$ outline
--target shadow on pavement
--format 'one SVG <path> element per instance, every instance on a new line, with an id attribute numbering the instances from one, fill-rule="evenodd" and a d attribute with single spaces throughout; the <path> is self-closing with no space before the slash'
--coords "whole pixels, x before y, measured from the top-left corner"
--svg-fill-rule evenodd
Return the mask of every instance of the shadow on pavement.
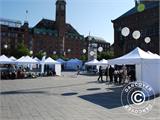
<path id="1" fill-rule="evenodd" d="M 87 88 L 89 89 L 85 89 L 89 91 L 100 90 L 102 88 Z"/>
<path id="2" fill-rule="evenodd" d="M 115 108 L 120 107 L 122 106 L 121 101 L 121 93 L 122 87 L 116 87 L 114 88 L 109 88 L 111 91 L 112 89 L 112 91 L 101 93 L 92 94 L 79 96 L 81 98 L 88 101 L 93 103 L 97 105 L 99 105 L 106 108 L 111 109 Z"/>
<path id="3" fill-rule="evenodd" d="M 70 96 L 78 94 L 79 93 L 73 92 L 68 92 L 70 93 L 66 93 L 60 94 L 63 96 Z"/>
<path id="4" fill-rule="evenodd" d="M 6 91 L 4 92 L 0 92 L 0 95 L 13 95 L 16 94 L 14 95 L 19 94 L 43 94 L 47 92 L 41 91 Z"/>

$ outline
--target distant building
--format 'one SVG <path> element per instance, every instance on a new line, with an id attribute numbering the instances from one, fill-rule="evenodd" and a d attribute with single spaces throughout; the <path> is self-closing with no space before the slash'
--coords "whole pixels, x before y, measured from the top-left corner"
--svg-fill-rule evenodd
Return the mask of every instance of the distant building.
<path id="1" fill-rule="evenodd" d="M 160 54 L 160 48 L 159 29 L 159 1 L 151 1 L 141 0 L 137 1 L 137 0 L 135 2 L 135 7 L 131 9 L 116 19 L 112 21 L 114 28 L 114 52 L 115 56 L 120 56 L 129 52 L 138 46 L 139 47 L 146 51 L 150 51 L 154 53 Z M 127 27 L 130 29 L 130 33 L 129 36 L 126 37 L 122 36 L 121 31 L 123 27 Z M 137 40 L 136 40 L 132 37 L 132 33 L 136 30 L 139 30 L 141 34 L 140 38 Z M 147 37 L 151 37 L 151 41 L 148 43 L 147 43 L 143 40 Z M 141 7 L 143 8 L 137 8 L 139 7 L 137 6 L 141 4 L 142 6 L 138 6 Z M 140 11 L 136 10 L 138 9 L 142 10 Z M 144 6 L 144 11 L 143 9 Z"/>
<path id="2" fill-rule="evenodd" d="M 97 59 L 97 54 L 100 53 L 100 51 L 98 51 L 98 48 L 102 47 L 103 49 L 101 52 L 105 52 L 109 50 L 110 48 L 110 43 L 107 42 L 102 38 L 94 36 L 88 36 L 84 39 L 86 39 L 88 47 L 88 51 L 87 49 L 88 53 L 88 60 Z M 91 51 L 92 52 L 94 52 L 93 56 L 92 54 Z"/>
<path id="3" fill-rule="evenodd" d="M 34 27 L 30 28 L 29 27 L 27 22 L 25 22 L 23 26 L 19 21 L 17 22 L 9 21 L 7 22 L 12 22 L 11 23 L 7 23 L 7 25 L 1 24 L 1 29 L 2 33 L 0 34 L 3 34 L 2 39 L 3 42 L 1 44 L 3 47 L 6 43 L 10 48 L 11 45 L 16 48 L 17 43 L 23 40 L 25 44 L 29 49 L 33 51 L 33 55 L 34 54 L 40 51 L 43 52 L 47 53 L 48 56 L 55 54 L 60 55 L 64 55 L 65 57 L 72 58 L 80 58 L 84 53 L 83 54 L 83 49 L 88 49 L 88 46 L 90 42 L 95 42 L 99 44 L 97 45 L 100 46 L 104 47 L 104 51 L 110 44 L 108 43 L 104 40 L 98 39 L 100 40 L 94 38 L 90 41 L 90 40 L 85 38 L 84 36 L 77 32 L 77 31 L 71 24 L 67 23 L 66 22 L 66 1 L 64 0 L 57 0 L 56 3 L 56 21 L 45 19 L 40 20 Z M 11 41 L 11 37 L 7 35 L 11 33 L 11 34 L 15 34 Z M 12 23 L 17 24 L 15 26 L 11 26 L 8 24 L 12 24 Z M 3 54 L 5 49 L 1 51 Z M 12 44 L 10 43 L 13 42 Z"/>
<path id="4" fill-rule="evenodd" d="M 12 52 L 13 54 L 15 48 L 17 48 L 18 43 L 24 42 L 26 46 L 27 47 L 31 49 L 33 48 L 31 48 L 32 44 L 31 41 L 31 37 L 29 33 L 28 23 L 24 23 L 24 25 L 21 25 L 23 24 L 19 21 L 17 21 L 6 19 L 2 19 L 1 17 L 0 22 L 0 30 L 1 46 L 1 53 L 3 54 L 12 55 Z"/>

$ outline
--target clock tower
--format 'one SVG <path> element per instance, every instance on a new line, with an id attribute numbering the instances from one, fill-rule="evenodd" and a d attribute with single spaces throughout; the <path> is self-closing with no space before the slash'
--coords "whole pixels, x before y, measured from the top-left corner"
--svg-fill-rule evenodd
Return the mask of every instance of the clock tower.
<path id="1" fill-rule="evenodd" d="M 66 1 L 64 0 L 57 0 L 56 3 L 56 27 L 58 31 L 58 38 L 59 38 L 57 42 L 57 48 L 59 52 L 61 55 L 65 55 L 64 51 L 65 47 L 65 33 L 66 19 Z"/>

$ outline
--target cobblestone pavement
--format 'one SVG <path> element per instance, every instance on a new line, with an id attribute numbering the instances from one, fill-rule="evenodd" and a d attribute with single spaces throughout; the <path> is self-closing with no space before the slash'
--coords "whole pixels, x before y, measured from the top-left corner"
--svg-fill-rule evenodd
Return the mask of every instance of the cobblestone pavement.
<path id="1" fill-rule="evenodd" d="M 45 77 L 33 79 L 13 80 L 0 80 L 0 92 L 1 90 L 0 99 L 0 120 L 136 120 L 134 119 L 141 120 L 159 120 L 160 116 L 160 98 L 158 97 L 154 99 L 155 103 L 153 106 L 152 111 L 145 115 L 141 116 L 136 116 L 129 113 L 122 107 L 120 100 L 121 86 L 108 85 L 104 83 L 96 83 L 97 76 L 81 76 L 83 75 L 77 77 L 74 72 L 64 72 L 61 77 Z M 154 102 L 152 100 L 146 102 Z"/>

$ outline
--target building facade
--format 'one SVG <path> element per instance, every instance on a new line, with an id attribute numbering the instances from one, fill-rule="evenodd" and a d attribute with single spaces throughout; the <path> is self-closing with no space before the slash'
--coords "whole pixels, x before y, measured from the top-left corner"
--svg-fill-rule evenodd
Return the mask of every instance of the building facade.
<path id="1" fill-rule="evenodd" d="M 18 43 L 20 43 L 24 42 L 24 44 L 25 44 L 27 48 L 32 49 L 31 46 L 32 48 L 32 39 L 31 41 L 32 36 L 30 34 L 30 29 L 28 27 L 28 23 L 25 22 L 22 26 L 22 23 L 19 21 L 15 21 L 7 19 L 1 19 L 0 22 L 0 34 L 1 42 L 0 40 L 1 46 L 1 53 L 3 54 L 10 55 L 14 54 L 15 51 L 14 51 L 17 47 Z"/>
<path id="2" fill-rule="evenodd" d="M 53 20 L 43 19 L 38 22 L 34 27 L 30 28 L 29 27 L 28 22 L 26 22 L 22 25 L 20 21 L 13 23 L 18 25 L 13 26 L 8 25 L 12 23 L 14 21 L 8 21 L 11 22 L 5 25 L 2 22 L 1 26 L 1 46 L 8 45 L 7 49 L 15 47 L 16 48 L 17 43 L 22 41 L 23 40 L 26 46 L 32 51 L 34 55 L 39 52 L 43 52 L 47 54 L 47 56 L 53 55 L 54 54 L 58 55 L 62 55 L 68 58 L 80 58 L 83 54 L 84 56 L 83 49 L 84 49 L 88 50 L 88 46 L 91 41 L 90 41 L 84 37 L 84 36 L 77 32 L 77 31 L 71 24 L 67 23 L 66 22 L 66 1 L 64 0 L 57 0 L 55 6 L 56 4 L 56 8 L 55 21 Z M 93 39 L 92 42 L 96 42 L 100 47 L 100 44 L 102 47 L 104 43 L 104 50 L 109 49 L 108 45 L 110 45 L 109 43 L 101 40 L 97 40 Z M 2 47 L 2 54 L 5 53 L 6 48 Z M 14 33 L 15 36 L 12 38 L 10 37 L 10 33 Z"/>
<path id="3" fill-rule="evenodd" d="M 114 53 L 116 57 L 123 55 L 129 52 L 135 48 L 138 47 L 146 51 L 150 51 L 154 53 L 160 54 L 160 48 L 159 29 L 159 1 L 152 1 L 138 0 L 140 1 L 135 1 L 135 7 L 131 9 L 116 19 L 112 21 L 114 29 Z M 131 33 L 127 36 L 126 37 L 121 34 L 121 30 L 125 27 L 129 28 L 130 32 Z M 134 39 L 132 35 L 134 31 L 136 31 L 137 29 L 140 33 L 140 38 L 136 40 L 137 39 Z M 145 40 L 146 36 L 150 38 L 150 42 L 146 43 Z M 140 11 L 138 10 L 140 6 L 143 9 Z"/>

